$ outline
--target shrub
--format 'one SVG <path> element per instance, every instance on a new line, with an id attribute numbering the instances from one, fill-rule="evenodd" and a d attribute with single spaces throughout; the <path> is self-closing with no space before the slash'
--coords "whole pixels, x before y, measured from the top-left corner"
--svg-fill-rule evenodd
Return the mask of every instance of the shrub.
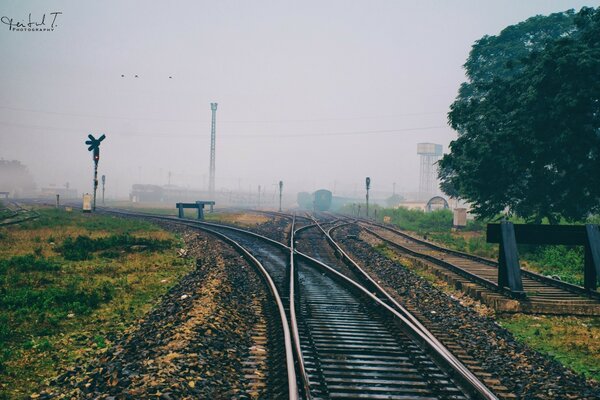
<path id="1" fill-rule="evenodd" d="M 119 249 L 128 252 L 148 250 L 149 251 L 157 251 L 170 248 L 174 244 L 169 240 L 160 240 L 148 238 L 140 238 L 132 236 L 128 234 L 123 234 L 93 239 L 88 236 L 80 235 L 74 239 L 70 237 L 66 238 L 63 243 L 57 250 L 66 260 L 79 261 L 90 259 L 95 252 L 106 251 L 102 254 L 108 258 L 115 258 L 119 256 Z"/>
<path id="2" fill-rule="evenodd" d="M 46 271 L 56 271 L 60 269 L 59 265 L 42 257 L 37 257 L 31 253 L 30 255 L 18 256 L 13 256 L 12 258 L 5 260 L 0 260 L 0 274 L 5 273 L 10 270 L 17 272 Z"/>

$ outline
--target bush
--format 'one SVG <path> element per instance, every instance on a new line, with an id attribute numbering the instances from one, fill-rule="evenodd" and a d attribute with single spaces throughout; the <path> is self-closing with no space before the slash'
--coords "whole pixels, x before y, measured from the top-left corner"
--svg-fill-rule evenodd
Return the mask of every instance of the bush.
<path id="1" fill-rule="evenodd" d="M 31 253 L 30 255 L 16 256 L 6 260 L 0 260 L 0 274 L 4 274 L 11 270 L 15 272 L 28 272 L 37 271 L 41 272 L 46 271 L 56 271 L 60 269 L 59 265 L 42 257 L 37 257 Z"/>
<path id="2" fill-rule="evenodd" d="M 74 239 L 70 237 L 66 238 L 63 243 L 57 250 L 65 259 L 73 261 L 79 261 L 91 259 L 94 252 L 104 251 L 103 256 L 110 258 L 115 258 L 120 255 L 119 250 L 127 252 L 140 251 L 158 251 L 170 248 L 174 244 L 169 240 L 162 240 L 147 238 L 140 238 L 132 236 L 128 234 L 123 234 L 93 239 L 88 236 L 80 235 Z"/>
<path id="3" fill-rule="evenodd" d="M 520 246 L 519 251 L 522 259 L 536 266 L 540 273 L 547 275 L 555 275 L 567 282 L 580 285 L 583 285 L 584 250 L 582 246 L 566 246 L 561 245 L 557 246 Z"/>
<path id="4" fill-rule="evenodd" d="M 429 212 L 425 212 L 421 210 L 412 210 L 401 207 L 397 209 L 377 209 L 377 219 L 382 222 L 384 217 L 389 216 L 392 224 L 396 225 L 401 229 L 415 231 L 419 233 L 438 232 L 449 231 L 452 226 L 453 220 L 452 212 L 448 210 L 440 210 Z"/>

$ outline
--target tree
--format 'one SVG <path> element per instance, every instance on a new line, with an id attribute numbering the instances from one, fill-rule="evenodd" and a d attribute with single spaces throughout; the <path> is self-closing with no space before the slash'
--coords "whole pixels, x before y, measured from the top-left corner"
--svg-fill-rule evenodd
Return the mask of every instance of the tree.
<path id="1" fill-rule="evenodd" d="M 530 19 L 516 26 L 538 26 L 543 32 L 534 35 L 529 29 L 521 31 L 522 37 L 510 36 L 512 43 L 526 43 L 530 53 L 523 58 L 522 46 L 500 53 L 501 60 L 491 62 L 479 54 L 496 54 L 494 50 L 480 48 L 508 42 L 493 38 L 477 41 L 465 66 L 470 81 L 463 84 L 449 114 L 449 123 L 460 135 L 450 146 L 451 152 L 440 160 L 440 176 L 443 188 L 452 188 L 462 198 L 474 204 L 474 212 L 481 217 L 492 217 L 507 210 L 530 221 L 539 222 L 545 217 L 553 224 L 561 219 L 580 220 L 600 211 L 600 9 L 584 8 L 578 13 L 568 12 Z M 560 30 L 544 31 L 550 22 L 563 17 Z M 514 26 L 501 31 L 500 37 L 506 32 L 519 32 Z"/>
<path id="2" fill-rule="evenodd" d="M 35 184 L 33 178 L 26 167 L 18 161 L 16 160 L 9 161 L 9 160 L 0 159 L 0 191 L 4 191 L 13 192 L 19 194 L 30 194 L 35 188 Z"/>
<path id="3" fill-rule="evenodd" d="M 393 194 L 393 195 L 389 197 L 385 200 L 386 204 L 387 207 L 392 208 L 397 207 L 404 199 L 405 198 L 398 194 Z"/>

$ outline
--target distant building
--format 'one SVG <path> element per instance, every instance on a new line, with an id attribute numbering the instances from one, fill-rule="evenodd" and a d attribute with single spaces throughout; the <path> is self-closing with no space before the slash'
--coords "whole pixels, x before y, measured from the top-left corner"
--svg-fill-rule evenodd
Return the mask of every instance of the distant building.
<path id="1" fill-rule="evenodd" d="M 195 201 L 205 199 L 207 198 L 208 192 L 181 187 L 173 185 L 165 185 L 163 186 L 147 184 L 134 184 L 131 189 L 130 198 L 131 202 L 151 202 L 155 203 L 162 202 L 176 202 Z"/>
<path id="2" fill-rule="evenodd" d="M 45 187 L 41 188 L 40 197 L 54 197 L 58 195 L 63 199 L 78 199 L 78 193 L 76 189 L 72 189 L 67 187 L 57 187 L 51 186 L 49 187 Z"/>

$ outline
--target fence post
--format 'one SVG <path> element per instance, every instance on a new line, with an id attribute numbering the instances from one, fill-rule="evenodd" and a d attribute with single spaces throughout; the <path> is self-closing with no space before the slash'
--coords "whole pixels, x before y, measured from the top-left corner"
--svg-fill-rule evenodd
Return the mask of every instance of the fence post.
<path id="1" fill-rule="evenodd" d="M 498 287 L 507 287 L 514 292 L 523 292 L 523 288 L 515 233 L 512 222 L 506 221 L 501 221 L 500 226 L 501 236 L 500 240 L 499 257 L 498 282 Z"/>
<path id="2" fill-rule="evenodd" d="M 586 224 L 585 262 L 584 263 L 584 288 L 588 290 L 596 290 L 598 278 L 600 278 L 600 230 L 598 225 L 592 224 Z"/>

